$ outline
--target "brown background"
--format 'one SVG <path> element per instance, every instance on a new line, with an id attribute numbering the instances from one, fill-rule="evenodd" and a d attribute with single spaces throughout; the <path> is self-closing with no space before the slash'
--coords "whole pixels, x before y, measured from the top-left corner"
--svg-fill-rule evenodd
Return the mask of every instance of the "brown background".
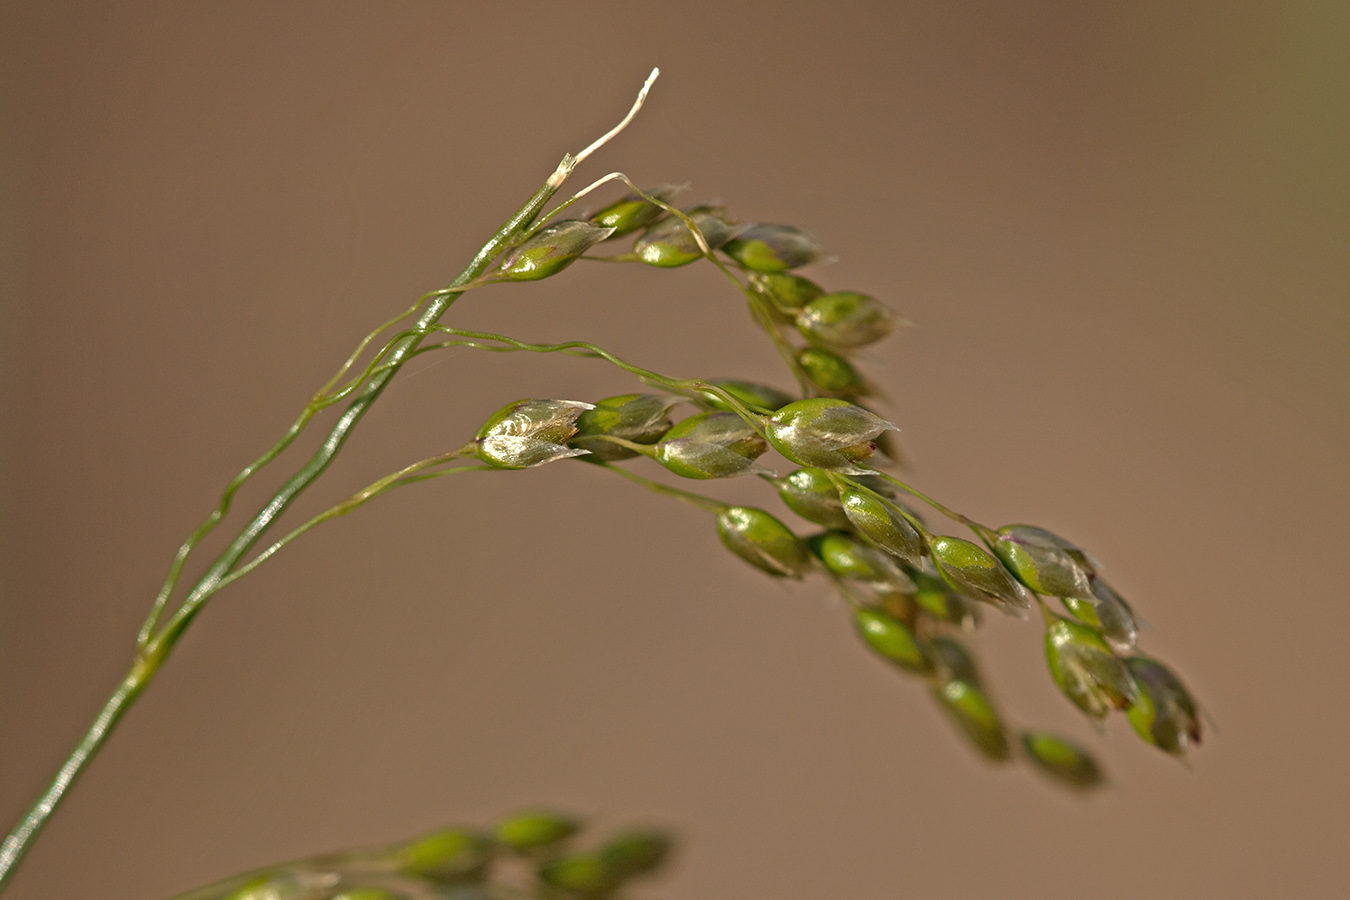
<path id="1" fill-rule="evenodd" d="M 1174 663 L 1206 701 L 1220 727 L 1187 770 L 1137 741 L 1119 719 L 1102 742 L 1048 684 L 1035 625 L 991 620 L 982 644 L 1002 702 L 1019 721 L 1059 727 L 1103 752 L 1116 786 L 1081 803 L 1019 769 L 987 770 L 955 738 L 921 691 L 864 654 L 820 583 L 780 589 L 719 549 L 707 518 L 576 464 L 438 483 L 387 498 L 316 533 L 217 599 L 56 818 L 8 896 L 155 898 L 271 860 L 405 836 L 444 821 L 482 822 L 526 803 L 561 803 L 605 822 L 665 821 L 689 838 L 668 880 L 645 893 L 674 897 L 1334 897 L 1350 876 L 1345 575 L 1350 159 L 1350 7 L 1343 3 L 439 3 L 42 3 L 0 5 L 4 99 L 3 604 L 0 608 L 0 816 L 15 818 L 68 750 L 128 661 L 130 642 L 174 548 L 232 473 L 270 442 L 361 333 L 451 275 L 557 162 L 613 123 L 653 63 L 665 71 L 638 123 L 577 175 L 578 186 L 616 167 L 645 183 L 691 180 L 694 198 L 723 198 L 744 218 L 799 223 L 840 257 L 815 277 L 882 296 L 919 325 L 873 354 L 922 486 L 986 522 L 1034 521 L 1087 542 L 1150 625 L 1143 646 Z M 704 266 L 672 272 L 582 265 L 545 284 L 487 289 L 456 306 L 452 321 L 542 340 L 588 338 L 672 375 L 783 377 L 734 295 Z M 633 389 L 629 378 L 594 361 L 474 355 L 466 350 L 410 365 L 300 512 L 315 510 L 401 464 L 461 443 L 499 405 L 525 395 L 594 398 Z M 723 493 L 769 502 L 753 483 Z"/>

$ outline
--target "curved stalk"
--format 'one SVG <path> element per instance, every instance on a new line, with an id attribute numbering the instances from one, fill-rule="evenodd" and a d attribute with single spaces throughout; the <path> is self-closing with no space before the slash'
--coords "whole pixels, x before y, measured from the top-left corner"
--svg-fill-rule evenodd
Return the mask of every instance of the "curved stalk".
<path id="1" fill-rule="evenodd" d="M 246 468 L 227 487 L 220 504 L 180 547 L 170 568 L 170 574 L 137 638 L 137 655 L 131 669 L 45 791 L 0 845 L 0 893 L 8 885 L 16 868 L 60 802 L 115 727 L 129 705 L 146 688 L 182 634 L 207 601 L 227 580 L 233 568 L 298 496 L 326 470 L 360 420 L 458 296 L 486 271 L 494 259 L 532 224 L 580 160 L 614 136 L 637 112 L 656 74 L 655 70 L 622 123 L 575 157 L 566 154 L 552 175 L 480 249 L 466 268 L 445 289 L 436 292 L 413 328 L 389 348 L 385 362 L 377 367 L 310 459 L 281 487 L 208 568 L 174 614 L 155 632 L 186 560 L 194 547 L 227 513 L 234 494 L 250 476 L 286 449 L 318 410 L 313 400 L 280 441 Z M 325 392 L 341 379 L 366 341 L 316 397 L 327 399 Z M 411 475 L 409 481 L 422 480 L 429 475 Z"/>

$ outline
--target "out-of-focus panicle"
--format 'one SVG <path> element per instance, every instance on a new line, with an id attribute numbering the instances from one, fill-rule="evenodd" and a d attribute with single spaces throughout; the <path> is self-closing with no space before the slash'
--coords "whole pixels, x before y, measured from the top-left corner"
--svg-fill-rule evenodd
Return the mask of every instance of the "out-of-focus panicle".
<path id="1" fill-rule="evenodd" d="M 551 811 L 530 811 L 507 817 L 488 829 L 457 827 L 438 829 L 396 844 L 340 852 L 276 865 L 234 877 L 179 895 L 173 900 L 608 900 L 636 880 L 657 873 L 669 857 L 674 844 L 668 834 L 651 830 L 626 831 L 580 849 L 573 844 L 583 826 L 575 817 Z"/>

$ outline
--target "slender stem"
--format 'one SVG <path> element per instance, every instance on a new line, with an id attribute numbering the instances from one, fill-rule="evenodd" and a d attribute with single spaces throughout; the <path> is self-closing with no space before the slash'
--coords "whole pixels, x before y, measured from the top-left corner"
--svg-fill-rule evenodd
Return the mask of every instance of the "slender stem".
<path id="1" fill-rule="evenodd" d="M 416 327 L 389 352 L 387 361 L 369 381 L 345 411 L 315 454 L 277 493 L 219 556 L 152 642 L 175 639 L 192 619 L 222 579 L 304 489 L 323 473 L 341 449 L 350 433 L 425 336 L 437 327 L 437 320 L 460 294 L 457 290 L 483 273 L 502 247 L 533 220 L 557 188 L 547 182 L 491 239 L 447 290 L 434 298 L 417 322 Z"/>
<path id="2" fill-rule="evenodd" d="M 263 454 L 245 467 L 226 487 L 217 506 L 179 547 L 172 562 L 167 576 L 137 637 L 137 646 L 143 648 L 147 645 L 177 584 L 186 561 L 198 543 L 228 514 L 235 494 L 251 476 L 269 463 L 291 445 L 317 411 L 311 405 L 306 407 L 280 440 Z"/>
<path id="3" fill-rule="evenodd" d="M 495 258 L 533 223 L 578 163 L 623 130 L 641 107 L 659 70 L 653 70 L 624 120 L 577 155 L 566 154 L 544 184 L 485 243 L 464 270 L 445 288 L 430 295 L 430 302 L 408 334 L 394 341 L 383 364 L 376 367 L 316 452 L 272 497 L 210 566 L 166 624 L 158 625 L 186 560 L 196 543 L 226 514 L 235 491 L 254 472 L 288 448 L 317 410 L 313 400 L 280 441 L 230 483 L 219 505 L 178 550 L 165 585 L 153 603 L 151 613 L 138 636 L 136 661 L 77 747 L 66 760 L 49 786 L 0 846 L 0 894 L 5 890 L 17 867 L 69 789 L 115 727 L 124 712 L 147 685 L 208 598 L 221 587 L 233 568 L 298 496 L 325 471 L 360 420 L 457 297 L 485 273 Z M 386 327 L 373 332 L 318 395 L 327 401 L 326 392 L 345 374 L 367 343 Z M 399 483 L 410 483 L 435 476 L 437 472 L 406 475 Z"/>
<path id="4" fill-rule="evenodd" d="M 780 356 L 788 367 L 798 385 L 799 389 L 804 397 L 810 397 L 816 395 L 813 387 L 798 361 L 794 349 L 783 336 L 782 332 L 772 313 L 765 305 L 764 298 L 753 290 L 742 286 L 752 313 L 757 322 L 770 338 Z"/>
<path id="5" fill-rule="evenodd" d="M 968 527 L 987 543 L 994 538 L 994 533 L 991 529 L 964 515 L 955 511 L 902 481 L 887 473 L 877 470 L 872 470 L 874 474 L 891 483 L 929 505 L 947 517 Z"/>
<path id="6" fill-rule="evenodd" d="M 693 236 L 704 256 L 747 297 L 753 315 L 768 335 L 796 381 L 803 396 L 812 396 L 811 385 L 796 358 L 795 351 L 782 334 L 759 293 L 741 281 L 716 255 L 698 226 L 690 216 L 661 199 L 648 194 L 640 189 L 626 176 L 621 173 L 614 173 L 614 177 L 620 179 L 636 194 L 651 203 L 665 210 L 682 221 Z M 622 258 L 611 258 L 615 261 Z"/>
<path id="7" fill-rule="evenodd" d="M 465 330 L 437 324 L 434 330 L 477 341 L 494 341 L 515 349 L 532 352 L 549 353 L 583 350 L 647 381 L 685 395 L 711 394 L 719 398 L 756 430 L 762 432 L 766 417 L 721 387 L 701 379 L 674 379 L 630 363 L 591 343 L 582 341 L 571 341 L 554 344 L 536 344 L 493 333 Z M 446 342 L 470 346 L 478 346 L 467 342 Z"/>
<path id="8" fill-rule="evenodd" d="M 373 339 L 381 333 L 414 313 L 427 299 L 444 292 L 436 291 L 425 295 L 406 311 L 384 323 L 363 338 L 335 374 L 311 399 L 297 419 L 274 446 L 243 469 L 226 487 L 217 506 L 180 546 L 172 562 L 167 576 L 137 637 L 137 647 L 144 647 L 150 639 L 178 583 L 184 565 L 197 544 L 213 530 L 229 511 L 234 495 L 255 474 L 291 445 L 314 415 L 345 397 L 370 376 L 382 357 L 390 350 L 397 339 L 385 345 L 376 355 L 363 374 L 336 393 L 330 393 Z"/>
<path id="9" fill-rule="evenodd" d="M 675 498 L 709 512 L 720 513 L 729 508 L 727 504 L 710 497 L 663 484 L 607 462 L 599 462 L 599 466 L 610 471 L 614 472 L 655 493 Z"/>
<path id="10" fill-rule="evenodd" d="M 247 563 L 237 568 L 219 581 L 216 591 L 247 574 L 287 545 L 324 521 L 348 514 L 376 497 L 396 488 L 433 478 L 470 471 L 502 471 L 486 465 L 470 465 L 454 467 L 413 476 L 423 470 L 455 458 L 462 454 L 450 453 L 420 461 L 375 482 L 350 497 L 308 520 L 269 546 Z"/>
<path id="11" fill-rule="evenodd" d="M 315 399 L 325 396 L 341 379 L 365 350 L 368 345 L 379 335 L 400 321 L 413 315 L 424 301 L 445 292 L 439 290 L 425 294 L 411 307 L 399 315 L 383 323 L 364 337 L 335 374 L 319 391 Z"/>
<path id="12" fill-rule="evenodd" d="M 847 476 L 831 472 L 826 472 L 828 477 L 837 490 L 848 488 L 866 493 L 900 515 L 926 539 L 932 537 L 927 528 L 913 513 L 884 495 L 866 486 Z"/>
<path id="13" fill-rule="evenodd" d="M 484 245 L 465 269 L 445 290 L 436 293 L 411 333 L 390 350 L 386 363 L 369 381 L 339 419 L 312 458 L 281 487 L 214 562 L 159 632 L 138 643 L 138 656 L 127 676 L 46 790 L 0 846 L 0 893 L 5 889 L 19 863 L 85 765 L 96 754 L 130 704 L 148 684 L 161 663 L 168 657 L 180 636 L 235 565 L 305 488 L 324 472 L 364 414 L 467 284 L 485 271 L 504 246 L 532 222 L 554 194 L 574 163 L 568 155 L 550 178 Z M 282 439 L 232 481 L 220 505 L 186 541 L 175 558 L 170 574 L 175 581 L 193 545 L 227 513 L 230 500 L 242 481 L 289 446 L 314 413 L 308 407 Z M 158 621 L 172 588 L 155 599 L 150 628 Z"/>
<path id="14" fill-rule="evenodd" d="M 152 680 L 162 658 L 152 656 L 141 656 L 106 702 L 80 742 L 63 764 L 46 790 L 0 846 L 0 891 L 69 788 L 77 781 L 85 765 L 98 751 L 128 707 Z"/>

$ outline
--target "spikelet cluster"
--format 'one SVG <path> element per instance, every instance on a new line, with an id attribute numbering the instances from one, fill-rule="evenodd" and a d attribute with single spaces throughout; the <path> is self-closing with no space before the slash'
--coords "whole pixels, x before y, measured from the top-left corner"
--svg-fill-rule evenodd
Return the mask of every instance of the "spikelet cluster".
<path id="1" fill-rule="evenodd" d="M 290 862 L 236 877 L 181 895 L 175 900 L 447 900 L 505 900 L 606 900 L 637 881 L 656 873 L 668 859 L 673 844 L 666 834 L 652 830 L 629 830 L 599 842 L 579 840 L 582 824 L 577 818 L 549 810 L 532 810 L 506 817 L 488 829 L 461 827 L 441 828 L 395 844 Z"/>
<path id="2" fill-rule="evenodd" d="M 581 224 L 566 229 L 588 248 L 629 235 L 632 249 L 606 258 L 666 269 L 711 257 L 736 280 L 760 323 L 788 354 L 799 393 L 741 379 L 660 385 L 670 393 L 623 394 L 594 401 L 522 401 L 499 412 L 479 434 L 480 456 L 494 465 L 521 469 L 572 456 L 609 465 L 645 456 L 677 477 L 701 481 L 759 475 L 788 511 L 823 530 L 799 534 L 770 510 L 704 499 L 715 513 L 715 530 L 726 549 L 769 576 L 797 580 L 820 575 L 845 601 L 863 646 L 902 673 L 923 680 L 937 703 L 982 757 L 999 762 L 1019 756 L 1060 783 L 1080 789 L 1104 783 L 1102 769 L 1080 745 L 1046 731 L 1013 729 L 968 647 L 987 607 L 1022 618 L 1040 610 L 1049 678 L 1095 724 L 1120 711 L 1144 741 L 1180 756 L 1201 739 L 1198 706 L 1178 677 L 1167 666 L 1137 652 L 1138 629 L 1132 609 L 1106 581 L 1093 555 L 1042 527 L 1020 524 L 989 528 L 928 501 L 970 529 L 967 537 L 931 531 L 905 491 L 878 469 L 898 456 L 891 438 L 898 427 L 861 403 L 874 391 L 855 354 L 889 336 L 904 320 L 875 296 L 855 290 L 829 290 L 793 271 L 825 257 L 814 237 L 791 225 L 739 224 L 722 206 L 696 205 L 677 211 L 667 204 L 676 189 L 666 186 L 623 196 Z M 761 460 L 771 449 L 796 468 L 780 476 Z M 521 431 L 522 412 L 537 431 Z M 685 416 L 676 413 L 682 403 L 695 408 Z M 503 457 L 504 446 L 519 458 Z"/>

